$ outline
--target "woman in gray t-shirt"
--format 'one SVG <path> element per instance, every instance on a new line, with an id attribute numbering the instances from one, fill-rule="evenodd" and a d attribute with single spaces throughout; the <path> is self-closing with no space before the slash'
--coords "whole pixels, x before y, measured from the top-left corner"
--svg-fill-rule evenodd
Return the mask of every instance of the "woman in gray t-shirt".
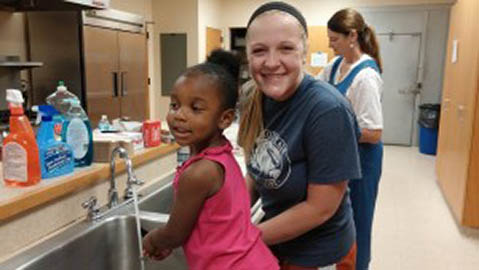
<path id="1" fill-rule="evenodd" d="M 283 269 L 313 269 L 335 265 L 338 269 L 353 270 L 355 258 L 355 235 L 350 202 L 347 189 L 348 179 L 358 178 L 360 174 L 357 144 L 358 129 L 353 112 L 348 103 L 334 88 L 305 74 L 304 67 L 307 45 L 307 25 L 301 13 L 293 7 L 282 2 L 272 2 L 263 5 L 256 10 L 249 20 L 246 39 L 249 68 L 256 85 L 254 92 L 249 94 L 249 99 L 242 106 L 241 122 L 238 142 L 245 150 L 248 172 L 247 179 L 253 200 L 261 196 L 265 217 L 258 226 L 262 230 L 263 239 L 271 248 L 280 261 Z"/>

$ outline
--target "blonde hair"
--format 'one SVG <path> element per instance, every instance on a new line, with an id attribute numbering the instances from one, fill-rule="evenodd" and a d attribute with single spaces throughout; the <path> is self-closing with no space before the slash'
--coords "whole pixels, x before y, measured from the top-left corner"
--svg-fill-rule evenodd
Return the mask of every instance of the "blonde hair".
<path id="1" fill-rule="evenodd" d="M 240 117 L 240 124 L 238 134 L 238 139 L 237 143 L 244 149 L 245 160 L 248 164 L 256 139 L 263 130 L 263 120 L 262 107 L 263 93 L 258 88 L 253 79 L 252 79 L 243 84 L 240 90 L 240 101 L 239 105 Z"/>

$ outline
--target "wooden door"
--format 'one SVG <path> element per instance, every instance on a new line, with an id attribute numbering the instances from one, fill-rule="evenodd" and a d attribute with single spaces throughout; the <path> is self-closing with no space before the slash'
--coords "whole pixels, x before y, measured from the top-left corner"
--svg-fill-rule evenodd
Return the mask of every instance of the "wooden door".
<path id="1" fill-rule="evenodd" d="M 107 115 L 110 120 L 120 117 L 120 102 L 118 84 L 118 78 L 119 74 L 117 72 L 119 67 L 118 56 L 117 31 L 85 26 L 83 27 L 84 41 L 84 52 L 86 91 L 88 113 L 90 120 L 95 128 L 97 123 L 103 114 Z"/>
<path id="2" fill-rule="evenodd" d="M 306 70 L 315 76 L 322 70 L 322 67 L 311 67 L 311 53 L 322 52 L 328 54 L 328 63 L 334 56 L 334 52 L 329 46 L 329 40 L 327 34 L 327 26 L 309 26 L 308 29 L 308 38 L 309 46 L 308 51 L 306 57 Z"/>
<path id="3" fill-rule="evenodd" d="M 473 136 L 472 141 L 468 175 L 469 180 L 467 186 L 464 214 L 464 224 L 470 226 L 478 228 L 479 226 L 479 164 L 479 96 L 479 76 L 476 76 L 477 80 L 475 94 L 476 95 L 475 100 L 473 119 L 472 125 L 473 127 Z M 479 71 L 479 61 L 477 65 Z"/>
<path id="4" fill-rule="evenodd" d="M 206 58 L 210 53 L 212 51 L 218 48 L 222 48 L 222 32 L 220 29 L 210 28 L 212 27 L 207 27 L 206 32 Z"/>
<path id="5" fill-rule="evenodd" d="M 451 11 L 448 45 L 445 68 L 445 74 L 439 137 L 439 145 L 437 161 L 438 181 L 445 197 L 452 211 L 460 224 L 475 227 L 479 227 L 478 201 L 477 194 L 479 187 L 479 180 L 474 178 L 477 174 L 476 166 L 477 158 L 477 143 L 473 140 L 477 140 L 477 104 L 479 63 L 478 58 L 477 35 L 473 35 L 477 30 L 478 18 L 476 14 L 479 7 L 479 2 L 471 0 L 469 1 L 459 1 L 453 7 Z M 459 45 L 456 60 L 452 61 L 453 44 L 456 39 Z"/>
<path id="6" fill-rule="evenodd" d="M 146 59 L 147 51 L 147 46 L 145 34 L 124 32 L 118 32 L 119 55 L 120 61 L 120 73 L 119 77 L 120 81 L 121 111 L 121 116 L 130 118 L 131 120 L 140 121 L 144 121 L 148 113 L 147 88 L 147 63 Z"/>

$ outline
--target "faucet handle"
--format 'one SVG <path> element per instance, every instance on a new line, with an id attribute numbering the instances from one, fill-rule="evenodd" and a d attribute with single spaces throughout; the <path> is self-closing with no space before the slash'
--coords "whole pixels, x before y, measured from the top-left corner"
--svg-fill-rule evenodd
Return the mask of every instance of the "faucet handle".
<path id="1" fill-rule="evenodd" d="M 124 197 L 125 199 L 129 199 L 133 198 L 133 185 L 143 185 L 144 183 L 144 181 L 140 180 L 134 175 L 130 175 L 128 178 L 127 182 L 127 186 L 124 193 Z"/>
<path id="2" fill-rule="evenodd" d="M 144 181 L 137 178 L 135 174 L 132 174 L 130 178 L 129 176 L 128 182 L 132 184 L 139 185 L 143 185 L 145 182 Z"/>
<path id="3" fill-rule="evenodd" d="M 91 220 L 97 220 L 99 217 L 99 213 L 100 211 L 96 204 L 97 204 L 97 199 L 95 196 L 91 196 L 88 200 L 84 201 L 81 205 L 83 208 L 88 210 L 88 218 Z"/>

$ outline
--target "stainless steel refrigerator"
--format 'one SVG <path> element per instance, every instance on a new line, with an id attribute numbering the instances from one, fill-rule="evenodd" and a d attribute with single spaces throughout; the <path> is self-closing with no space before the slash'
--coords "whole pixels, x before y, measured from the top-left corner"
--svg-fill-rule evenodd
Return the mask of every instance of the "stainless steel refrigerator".
<path id="1" fill-rule="evenodd" d="M 32 98 L 33 104 L 40 104 L 45 103 L 45 98 L 55 90 L 59 80 L 63 80 L 70 91 L 76 94 L 81 100 L 89 115 L 91 121 L 95 125 L 104 113 L 111 119 L 121 117 L 139 121 L 145 120 L 148 108 L 147 73 L 147 45 L 143 17 L 134 14 L 111 10 L 104 11 L 60 12 L 28 12 L 27 18 L 30 54 L 31 58 L 44 63 L 44 67 L 32 71 Z"/>

